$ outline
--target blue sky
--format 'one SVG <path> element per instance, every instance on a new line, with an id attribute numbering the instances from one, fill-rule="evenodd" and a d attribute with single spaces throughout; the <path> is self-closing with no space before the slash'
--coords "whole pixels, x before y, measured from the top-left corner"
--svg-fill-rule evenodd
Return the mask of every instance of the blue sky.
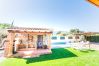
<path id="1" fill-rule="evenodd" d="M 62 30 L 67 31 L 71 29 L 72 28 L 79 28 L 80 30 L 87 31 L 92 31 L 99 32 L 99 8 L 98 8 L 95 6 L 89 3 L 85 0 L 0 0 L 0 24 L 1 22 L 4 23 L 11 23 L 14 19 L 14 25 L 24 27 L 46 27 L 51 28 L 55 30 Z"/>

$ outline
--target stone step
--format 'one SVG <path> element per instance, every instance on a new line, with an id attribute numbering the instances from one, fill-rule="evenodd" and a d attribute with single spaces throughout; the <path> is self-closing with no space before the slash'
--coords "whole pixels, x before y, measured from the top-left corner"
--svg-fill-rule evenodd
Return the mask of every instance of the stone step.
<path id="1" fill-rule="evenodd" d="M 21 58 L 27 58 L 38 57 L 41 55 L 37 54 L 35 55 L 26 55 L 25 57 L 25 55 Z"/>
<path id="2" fill-rule="evenodd" d="M 44 54 L 48 54 L 52 53 L 51 50 L 47 49 L 41 49 L 37 50 L 22 50 L 18 51 L 18 53 L 21 57 L 25 58 L 34 57 L 39 57 L 39 56 Z"/>
<path id="3" fill-rule="evenodd" d="M 38 53 L 34 53 L 34 51 L 19 51 L 18 53 L 22 58 L 26 58 L 35 57 L 39 57 L 40 54 Z"/>

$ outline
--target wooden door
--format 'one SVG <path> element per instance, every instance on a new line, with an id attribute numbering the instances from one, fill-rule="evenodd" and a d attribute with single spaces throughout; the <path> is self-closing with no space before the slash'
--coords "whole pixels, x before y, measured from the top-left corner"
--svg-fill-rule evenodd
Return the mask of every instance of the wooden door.
<path id="1" fill-rule="evenodd" d="M 42 48 L 43 44 L 43 35 L 38 35 L 37 39 L 38 37 L 37 42 L 37 48 Z"/>

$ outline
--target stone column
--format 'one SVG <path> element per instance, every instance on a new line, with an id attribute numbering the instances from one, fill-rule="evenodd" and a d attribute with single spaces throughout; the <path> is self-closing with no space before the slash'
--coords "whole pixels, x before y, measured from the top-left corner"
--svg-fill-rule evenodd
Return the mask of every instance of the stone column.
<path id="1" fill-rule="evenodd" d="M 51 49 L 51 34 L 48 34 L 47 38 L 48 37 L 47 41 L 48 40 L 47 44 L 48 42 L 48 49 Z"/>
<path id="2" fill-rule="evenodd" d="M 34 43 L 35 49 L 37 49 L 37 35 L 33 35 Z"/>
<path id="3" fill-rule="evenodd" d="M 47 44 L 46 43 L 46 37 L 47 36 L 43 35 L 43 45 Z"/>
<path id="4" fill-rule="evenodd" d="M 12 56 L 13 54 L 13 45 L 14 41 L 13 43 L 15 35 L 14 33 L 8 33 L 7 39 L 10 41 L 6 43 L 8 44 L 5 45 L 5 56 L 8 57 Z"/>

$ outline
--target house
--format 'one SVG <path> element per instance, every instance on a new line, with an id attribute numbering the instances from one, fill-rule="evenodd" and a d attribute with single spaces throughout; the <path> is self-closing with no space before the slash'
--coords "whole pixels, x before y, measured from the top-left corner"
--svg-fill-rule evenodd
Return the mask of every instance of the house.
<path id="1" fill-rule="evenodd" d="M 55 43 L 53 42 L 64 42 L 68 43 L 69 41 L 69 43 L 74 42 L 79 42 L 85 40 L 84 34 L 69 34 L 65 36 L 55 35 L 52 36 L 51 41 L 51 42 Z"/>
<path id="2" fill-rule="evenodd" d="M 8 40 L 5 45 L 4 52 L 4 56 L 7 57 L 13 56 L 13 55 L 17 53 L 19 56 L 24 57 L 36 57 L 41 55 L 42 54 L 47 54 L 51 53 L 51 42 L 50 38 L 52 33 L 52 30 L 45 28 L 33 28 L 19 27 L 11 27 L 13 28 L 8 28 L 7 31 L 8 32 L 7 39 Z"/>
<path id="3" fill-rule="evenodd" d="M 85 39 L 85 37 L 83 33 L 78 33 L 76 34 L 70 34 L 66 36 L 69 42 L 78 42 L 86 40 Z"/>

